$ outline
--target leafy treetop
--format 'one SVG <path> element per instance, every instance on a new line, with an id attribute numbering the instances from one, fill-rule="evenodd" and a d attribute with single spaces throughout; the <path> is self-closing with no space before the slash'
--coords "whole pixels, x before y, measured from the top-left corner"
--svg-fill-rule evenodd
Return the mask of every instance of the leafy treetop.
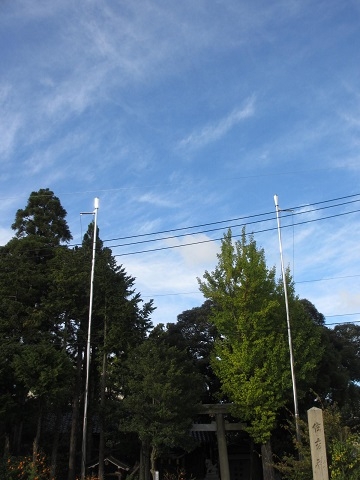
<path id="1" fill-rule="evenodd" d="M 62 242 L 66 242 L 71 241 L 72 237 L 65 218 L 67 214 L 66 210 L 62 206 L 58 197 L 56 197 L 52 191 L 46 188 L 30 194 L 26 207 L 17 211 L 14 223 L 10 226 L 17 232 L 15 234 L 17 238 L 22 238 L 34 235 L 46 238 L 58 245 Z"/>

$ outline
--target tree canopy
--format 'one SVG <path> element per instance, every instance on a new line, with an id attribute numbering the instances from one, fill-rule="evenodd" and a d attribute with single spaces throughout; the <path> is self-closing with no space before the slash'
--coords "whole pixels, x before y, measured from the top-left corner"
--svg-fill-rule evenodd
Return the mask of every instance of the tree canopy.
<path id="1" fill-rule="evenodd" d="M 151 447 L 151 470 L 154 475 L 156 459 L 162 451 L 174 447 L 182 447 L 187 450 L 191 444 L 190 427 L 200 401 L 202 391 L 204 387 L 202 378 L 196 371 L 193 363 L 186 352 L 168 343 L 167 336 L 162 327 L 158 326 L 153 331 L 148 339 L 131 352 L 128 362 L 129 375 L 128 392 L 124 399 L 124 405 L 129 414 L 127 428 L 131 431 L 136 431 L 143 445 Z"/>
<path id="2" fill-rule="evenodd" d="M 26 207 L 17 211 L 14 223 L 12 225 L 12 229 L 15 230 L 17 238 L 22 238 L 26 236 L 33 235 L 53 240 L 57 245 L 61 242 L 68 242 L 72 237 L 65 218 L 67 213 L 62 206 L 58 197 L 56 197 L 52 191 L 46 188 L 30 194 Z"/>
<path id="3" fill-rule="evenodd" d="M 88 456 L 99 458 L 99 479 L 105 478 L 100 466 L 105 455 L 120 445 L 122 453 L 131 440 L 127 453 L 134 463 L 140 452 L 151 454 L 153 473 L 158 455 L 192 447 L 189 429 L 199 403 L 231 402 L 233 415 L 241 420 L 256 443 L 265 443 L 275 438 L 274 429 L 292 403 L 292 386 L 285 304 L 282 279 L 277 278 L 275 268 L 267 268 L 264 251 L 244 229 L 240 240 L 234 241 L 230 229 L 224 236 L 214 271 L 205 273 L 199 284 L 206 299 L 203 305 L 181 313 L 175 323 L 153 327 L 151 317 L 154 307 L 152 301 L 144 302 L 136 288 L 134 279 L 103 244 L 98 228 L 96 233 L 91 222 L 80 246 L 70 247 L 71 234 L 66 221 L 66 212 L 52 190 L 41 189 L 31 193 L 25 208 L 18 210 L 13 224 L 14 236 L 0 251 L 0 454 L 21 455 L 42 448 L 51 459 L 51 479 L 64 467 L 57 478 L 74 480 L 79 469 L 81 420 L 84 404 L 84 379 L 89 312 L 89 291 L 93 236 L 97 234 L 90 360 L 88 434 Z M 286 276 L 297 388 L 300 404 L 304 411 L 314 403 L 314 393 L 331 405 L 337 404 L 347 426 L 358 426 L 360 398 L 360 327 L 353 324 L 337 325 L 333 330 L 326 327 L 324 317 L 310 301 L 298 298 L 291 276 L 288 270 Z M 145 480 L 143 464 L 141 480 Z"/>
<path id="4" fill-rule="evenodd" d="M 88 330 L 90 273 L 94 227 L 91 223 L 81 246 L 70 248 L 65 244 L 72 238 L 66 220 L 66 212 L 59 200 L 48 188 L 31 193 L 26 208 L 18 210 L 12 227 L 16 235 L 0 250 L 0 335 L 1 341 L 0 364 L 0 417 L 1 421 L 0 438 L 12 454 L 28 453 L 25 447 L 33 442 L 34 450 L 42 445 L 47 447 L 55 466 L 62 425 L 67 414 L 71 419 L 68 434 L 70 440 L 67 446 L 68 478 L 74 480 L 79 462 L 79 428 L 83 399 L 85 348 Z M 122 365 L 131 350 L 144 340 L 151 326 L 152 301 L 144 303 L 135 288 L 135 279 L 127 274 L 123 266 L 117 264 L 110 249 L 104 247 L 97 230 L 97 242 L 94 283 L 93 320 L 90 355 L 90 388 L 89 405 L 92 419 L 97 418 L 101 427 L 100 437 L 104 440 L 108 432 L 106 403 L 118 401 L 126 382 Z M 48 436 L 53 439 L 51 451 L 45 443 Z M 105 443 L 101 442 L 100 449 L 104 455 Z"/>
<path id="5" fill-rule="evenodd" d="M 256 442 L 265 443 L 270 439 L 271 433 L 275 426 L 278 412 L 290 400 L 292 388 L 285 310 L 282 282 L 275 279 L 275 269 L 266 267 L 264 250 L 258 248 L 253 236 L 247 237 L 244 230 L 239 241 L 233 242 L 230 229 L 224 236 L 218 258 L 218 263 L 213 272 L 205 271 L 204 280 L 199 280 L 200 289 L 206 298 L 211 300 L 214 306 L 211 318 L 218 330 L 219 336 L 215 343 L 215 350 L 212 360 L 213 367 L 221 382 L 223 391 L 234 404 L 234 412 L 240 418 L 248 422 L 248 430 Z M 321 355 L 320 332 L 296 296 L 291 281 L 288 275 L 289 299 L 293 331 L 296 376 L 300 386 L 304 389 L 311 384 L 316 367 Z"/>

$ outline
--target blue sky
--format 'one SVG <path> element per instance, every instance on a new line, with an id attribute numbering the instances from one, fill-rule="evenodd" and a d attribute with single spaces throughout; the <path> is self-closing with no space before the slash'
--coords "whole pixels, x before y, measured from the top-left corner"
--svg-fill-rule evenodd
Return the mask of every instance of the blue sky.
<path id="1" fill-rule="evenodd" d="M 280 261 L 273 195 L 278 194 L 280 208 L 294 210 L 282 213 L 284 261 L 291 266 L 299 296 L 307 298 L 325 315 L 328 324 L 347 321 L 360 321 L 360 214 L 360 6 L 357 1 L 257 0 L 184 0 L 177 2 L 166 0 L 84 0 L 80 3 L 67 0 L 3 0 L 0 5 L 0 244 L 6 243 L 12 236 L 11 226 L 17 209 L 24 207 L 31 191 L 50 187 L 61 200 L 76 244 L 87 227 L 88 217 L 80 218 L 80 212 L 92 210 L 94 197 L 100 197 L 99 219 L 100 235 L 129 273 L 136 278 L 136 286 L 146 300 L 153 296 L 157 309 L 153 317 L 154 322 L 175 322 L 178 313 L 203 303 L 196 279 L 215 267 L 219 241 L 227 226 L 258 220 L 264 221 L 247 227 L 265 253 L 269 266 L 276 265 L 280 276 Z M 155 238 L 149 235 L 124 241 L 114 239 L 213 223 L 241 217 L 246 219 L 214 225 L 221 230 L 209 232 L 209 226 L 157 235 L 157 239 L 183 232 L 186 236 L 129 246 L 115 246 L 128 242 Z M 156 248 L 164 249 L 145 253 L 127 254 Z M 240 233 L 241 226 L 233 227 L 234 236 Z M 188 243 L 193 245 L 170 249 Z"/>

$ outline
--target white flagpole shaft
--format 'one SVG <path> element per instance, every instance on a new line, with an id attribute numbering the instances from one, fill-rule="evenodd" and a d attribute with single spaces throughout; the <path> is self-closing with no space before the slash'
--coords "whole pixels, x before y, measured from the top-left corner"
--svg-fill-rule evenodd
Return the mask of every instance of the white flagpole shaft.
<path id="1" fill-rule="evenodd" d="M 288 340 L 289 345 L 290 361 L 291 373 L 293 390 L 294 406 L 295 421 L 296 433 L 297 440 L 300 441 L 299 417 L 296 384 L 294 365 L 293 349 L 292 344 L 291 330 L 289 310 L 287 290 L 285 271 L 284 266 L 282 246 L 281 231 L 279 211 L 278 200 L 278 196 L 274 194 L 274 199 L 276 211 L 278 233 L 280 254 L 282 275 L 284 290 L 285 301 L 287 322 Z"/>
<path id="2" fill-rule="evenodd" d="M 86 356 L 86 379 L 85 384 L 84 407 L 83 427 L 82 450 L 81 473 L 81 480 L 85 479 L 86 474 L 87 430 L 88 401 L 89 381 L 90 359 L 91 333 L 92 313 L 93 299 L 94 277 L 96 245 L 97 231 L 97 216 L 99 205 L 99 199 L 95 197 L 93 214 L 94 216 L 93 247 L 92 248 L 92 261 L 90 285 L 89 317 L 88 326 Z"/>

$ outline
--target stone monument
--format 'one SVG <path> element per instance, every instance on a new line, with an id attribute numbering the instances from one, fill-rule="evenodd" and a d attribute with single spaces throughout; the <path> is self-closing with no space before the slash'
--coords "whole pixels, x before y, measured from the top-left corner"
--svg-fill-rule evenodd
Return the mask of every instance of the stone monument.
<path id="1" fill-rule="evenodd" d="M 318 408 L 314 407 L 308 410 L 308 421 L 310 442 L 312 462 L 313 480 L 329 480 L 328 473 L 328 469 L 326 451 L 326 447 L 324 430 L 322 410 Z"/>

